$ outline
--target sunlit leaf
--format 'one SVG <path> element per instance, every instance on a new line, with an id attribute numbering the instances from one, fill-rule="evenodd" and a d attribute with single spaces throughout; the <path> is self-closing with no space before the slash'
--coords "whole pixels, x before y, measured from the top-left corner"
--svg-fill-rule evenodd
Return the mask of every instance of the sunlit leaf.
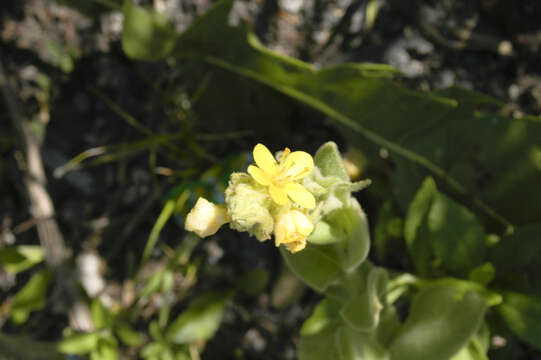
<path id="1" fill-rule="evenodd" d="M 390 348 L 392 360 L 446 359 L 456 354 L 466 345 L 481 326 L 486 308 L 485 301 L 473 292 L 467 292 L 461 296 L 452 286 L 436 285 L 421 290 L 414 299 L 407 319 L 402 330 L 394 340 Z"/>
<path id="2" fill-rule="evenodd" d="M 219 327 L 221 322 L 224 308 L 228 300 L 230 295 L 226 293 L 208 293 L 197 298 L 191 302 L 186 310 L 182 312 L 178 318 L 170 325 L 166 331 L 166 339 L 177 344 L 187 344 L 198 341 L 205 341 L 212 337 Z"/>
<path id="3" fill-rule="evenodd" d="M 46 302 L 47 288 L 52 276 L 51 272 L 48 270 L 43 270 L 34 274 L 25 286 L 18 292 L 13 297 L 11 305 L 11 316 L 14 322 L 20 324 L 25 322 L 32 311 L 39 310 L 45 306 Z"/>

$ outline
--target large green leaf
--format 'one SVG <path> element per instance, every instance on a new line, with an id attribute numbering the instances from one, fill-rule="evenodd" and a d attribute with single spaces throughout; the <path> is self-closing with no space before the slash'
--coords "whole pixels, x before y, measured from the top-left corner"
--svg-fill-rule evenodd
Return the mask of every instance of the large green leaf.
<path id="1" fill-rule="evenodd" d="M 336 282 L 343 271 L 339 262 L 330 254 L 333 249 L 328 246 L 322 246 L 309 244 L 304 250 L 293 254 L 283 248 L 280 248 L 281 253 L 288 266 L 296 275 L 308 285 L 317 291 L 322 292 L 326 290 L 328 286 Z"/>
<path id="2" fill-rule="evenodd" d="M 372 333 L 360 332 L 353 329 L 347 326 L 343 326 L 338 329 L 336 339 L 340 355 L 340 360 L 386 360 L 390 359 L 388 351 L 380 346 L 375 339 Z"/>
<path id="3" fill-rule="evenodd" d="M 381 148 L 388 149 L 397 165 L 393 182 L 393 190 L 404 205 L 408 204 L 426 174 L 431 173 L 443 184 L 488 217 L 502 224 L 530 222 L 540 217 L 537 206 L 541 199 L 541 193 L 530 194 L 526 189 L 538 179 L 541 166 L 541 149 L 536 142 L 541 136 L 541 123 L 530 118 L 516 119 L 478 112 L 478 105 L 493 101 L 468 91 L 455 89 L 435 95 L 410 91 L 394 82 L 391 78 L 396 71 L 387 66 L 366 64 L 362 65 L 350 64 L 330 67 L 318 70 L 303 62 L 281 56 L 262 47 L 254 35 L 242 26 L 234 27 L 228 26 L 228 14 L 232 4 L 232 0 L 225 0 L 217 3 L 179 38 L 173 54 L 179 57 L 190 56 L 204 60 L 210 64 L 264 84 L 288 96 L 317 109 L 336 121 L 351 139 L 376 161 Z M 511 163 L 517 171 L 508 171 Z"/>
<path id="4" fill-rule="evenodd" d="M 470 340 L 482 324 L 486 307 L 485 301 L 473 292 L 467 292 L 462 295 L 452 286 L 437 285 L 424 288 L 414 298 L 409 315 L 402 330 L 393 341 L 390 349 L 392 360 L 443 360 L 448 359 L 459 352 Z"/>
<path id="5" fill-rule="evenodd" d="M 408 210 L 405 226 L 405 236 L 410 254 L 419 271 L 423 274 L 427 274 L 431 258 L 439 259 L 447 269 L 457 274 L 466 275 L 472 270 L 483 263 L 485 256 L 485 238 L 483 226 L 474 214 L 438 191 L 432 178 L 428 177 L 417 193 Z"/>
<path id="6" fill-rule="evenodd" d="M 536 347 L 541 349 L 541 299 L 527 296 L 522 294 L 510 292 L 503 292 L 503 303 L 497 309 L 499 313 L 513 332 L 515 332 L 522 340 L 527 342 Z"/>
<path id="7" fill-rule="evenodd" d="M 216 293 L 212 292 L 201 296 L 192 301 L 187 308 L 168 328 L 165 336 L 168 341 L 178 344 L 188 344 L 198 341 L 205 341 L 212 337 L 219 327 L 221 322 L 224 308 L 231 294 L 226 293 Z"/>

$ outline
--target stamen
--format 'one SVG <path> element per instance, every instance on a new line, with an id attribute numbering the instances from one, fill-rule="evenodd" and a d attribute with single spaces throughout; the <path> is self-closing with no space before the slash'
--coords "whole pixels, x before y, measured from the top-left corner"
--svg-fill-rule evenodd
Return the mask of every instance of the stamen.
<path id="1" fill-rule="evenodd" d="M 283 165 L 287 156 L 288 156 L 291 151 L 290 149 L 286 147 L 282 153 L 282 154 L 279 166 L 281 168 Z"/>

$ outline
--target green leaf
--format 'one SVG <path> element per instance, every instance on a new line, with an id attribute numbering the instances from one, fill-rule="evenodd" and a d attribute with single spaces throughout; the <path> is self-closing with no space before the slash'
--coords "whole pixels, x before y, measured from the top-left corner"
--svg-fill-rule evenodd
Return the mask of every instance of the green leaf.
<path id="1" fill-rule="evenodd" d="M 474 292 L 486 301 L 486 305 L 489 307 L 495 306 L 501 304 L 502 300 L 502 296 L 497 292 L 488 289 L 479 283 L 455 278 L 439 278 L 432 281 L 426 282 L 431 286 L 438 285 L 453 286 L 461 295 L 469 291 Z"/>
<path id="2" fill-rule="evenodd" d="M 503 303 L 496 308 L 511 330 L 524 341 L 540 349 L 541 349 L 541 298 L 532 297 L 517 293 L 511 292 L 503 292 Z"/>
<path id="3" fill-rule="evenodd" d="M 409 208 L 405 224 L 405 236 L 409 252 L 420 273 L 426 275 L 429 271 L 430 259 L 434 256 L 442 261 L 444 267 L 455 273 L 464 275 L 483 262 L 485 255 L 485 235 L 482 225 L 474 214 L 464 207 L 437 191 L 434 180 L 429 177 L 425 181 L 417 193 Z"/>
<path id="4" fill-rule="evenodd" d="M 436 185 L 434 181 L 431 177 L 427 177 L 420 188 L 409 206 L 404 226 L 404 234 L 409 253 L 418 271 L 422 275 L 426 275 L 429 271 L 430 262 L 432 255 L 432 247 L 428 233 L 427 215 L 437 192 Z"/>
<path id="5" fill-rule="evenodd" d="M 350 206 L 346 206 L 336 210 L 327 215 L 324 219 L 331 227 L 333 236 L 338 239 L 333 246 L 337 252 L 337 260 L 345 271 L 351 271 L 358 267 L 366 258 L 368 255 L 370 243 L 370 239 L 367 219 L 365 214 L 358 203 L 355 199 L 351 199 Z"/>
<path id="6" fill-rule="evenodd" d="M 122 37 L 122 47 L 127 56 L 140 60 L 157 60 L 166 57 L 172 50 L 178 37 L 169 21 L 164 15 L 133 4 L 131 0 L 125 0 L 123 8 L 124 22 Z"/>
<path id="7" fill-rule="evenodd" d="M 280 249 L 282 255 L 289 268 L 303 281 L 309 286 L 319 292 L 324 292 L 328 286 L 336 282 L 342 271 L 341 265 L 336 259 L 328 254 L 333 250 L 328 246 L 321 246 L 309 244 L 305 249 L 294 254 L 291 253 L 282 247 Z"/>
<path id="8" fill-rule="evenodd" d="M 263 47 L 245 26 L 228 27 L 228 14 L 233 1 L 220 1 L 181 36 L 174 52 L 180 58 L 205 59 L 209 64 L 266 85 L 283 94 L 322 112 L 335 121 L 354 144 L 363 149 L 372 162 L 381 162 L 379 152 L 383 148 L 389 152 L 396 165 L 395 175 L 391 178 L 393 190 L 403 205 L 407 205 L 426 174 L 431 174 L 455 194 L 459 195 L 478 211 L 503 225 L 531 223 L 541 218 L 537 209 L 541 199 L 541 192 L 530 192 L 531 185 L 536 183 L 541 165 L 538 141 L 541 136 L 541 123 L 528 117 L 516 119 L 479 111 L 480 106 L 490 102 L 470 91 L 455 89 L 435 95 L 408 90 L 390 78 L 397 72 L 388 66 L 367 64 L 346 64 L 317 70 L 308 64 L 276 54 Z M 516 171 L 507 171 L 510 163 Z"/>
<path id="9" fill-rule="evenodd" d="M 124 322 L 120 322 L 115 329 L 119 339 L 126 345 L 136 347 L 142 345 L 144 340 L 142 335 L 134 330 L 128 323 Z"/>
<path id="10" fill-rule="evenodd" d="M 104 307 L 104 306 L 98 298 L 92 300 L 90 308 L 92 318 L 94 325 L 97 329 L 106 328 L 110 327 L 112 325 L 113 319 L 112 315 L 108 309 Z"/>
<path id="11" fill-rule="evenodd" d="M 117 345 L 116 340 L 107 338 L 100 338 L 98 341 L 98 347 L 91 352 L 90 360 L 117 360 L 118 356 Z"/>
<path id="12" fill-rule="evenodd" d="M 327 326 L 317 333 L 316 334 L 302 337 L 300 346 L 298 350 L 298 356 L 299 360 L 319 360 L 340 359 L 340 354 L 336 340 L 337 337 L 338 325 L 334 324 L 334 325 Z"/>
<path id="13" fill-rule="evenodd" d="M 152 251 L 158 242 L 159 236 L 163 228 L 174 212 L 176 200 L 171 199 L 166 202 L 161 212 L 152 229 L 144 249 L 142 259 L 142 263 L 144 263 L 148 260 L 150 256 Z"/>
<path id="14" fill-rule="evenodd" d="M 254 295 L 259 293 L 264 290 L 268 282 L 269 274 L 265 269 L 261 268 L 256 268 L 249 271 L 242 276 L 238 282 L 237 286 L 240 290 L 249 295 Z"/>
<path id="15" fill-rule="evenodd" d="M 489 262 L 487 262 L 475 268 L 470 272 L 469 277 L 470 280 L 478 283 L 485 286 L 491 283 L 494 278 L 495 274 L 495 267 Z"/>
<path id="16" fill-rule="evenodd" d="M 387 275 L 386 271 L 380 268 L 373 267 L 370 271 L 366 279 L 364 289 L 347 303 L 343 307 L 340 312 L 343 321 L 357 331 L 361 331 L 368 332 L 376 329 L 379 323 L 380 315 L 383 305 L 379 300 L 385 290 L 387 281 Z"/>
<path id="17" fill-rule="evenodd" d="M 479 265 L 483 262 L 485 255 L 485 235 L 482 225 L 474 214 L 464 207 L 453 201 L 444 195 L 440 193 L 436 195 L 428 216 L 428 225 L 430 233 L 430 237 L 435 255 L 439 257 L 448 269 L 458 274 L 467 274 L 470 270 Z"/>
<path id="18" fill-rule="evenodd" d="M 342 302 L 329 298 L 325 298 L 315 307 L 312 314 L 303 324 L 300 332 L 303 337 L 317 334 L 318 333 L 328 326 L 336 324 L 339 319 L 339 311 L 343 304 Z"/>
<path id="19" fill-rule="evenodd" d="M 96 349 L 97 349 L 99 338 L 100 340 L 100 334 L 97 332 L 92 332 L 90 333 L 78 333 L 70 335 L 66 337 L 59 342 L 57 346 L 58 351 L 69 354 L 86 354 Z"/>
<path id="20" fill-rule="evenodd" d="M 24 271 L 41 262 L 44 258 L 44 254 L 41 246 L 23 245 L 15 247 L 0 248 L 0 263 L 6 272 L 15 274 Z"/>
<path id="21" fill-rule="evenodd" d="M 321 172 L 323 176 L 334 176 L 339 178 L 345 181 L 349 181 L 349 176 L 344 166 L 343 161 L 337 146 L 334 142 L 327 142 L 320 147 L 316 153 L 314 157 L 314 162 Z"/>
<path id="22" fill-rule="evenodd" d="M 230 295 L 226 293 L 208 293 L 197 298 L 190 303 L 188 307 L 169 327 L 166 332 L 166 339 L 177 344 L 189 344 L 198 341 L 205 341 L 211 338 L 218 329 L 220 325 L 225 305 L 229 299 Z"/>
<path id="23" fill-rule="evenodd" d="M 414 298 L 409 315 L 401 331 L 391 344 L 391 360 L 436 360 L 447 359 L 456 354 L 466 345 L 481 326 L 486 308 L 485 301 L 473 292 L 467 292 L 461 296 L 453 286 L 437 285 L 424 288 Z"/>
<path id="24" fill-rule="evenodd" d="M 39 310 L 45 307 L 46 302 L 47 288 L 52 276 L 51 272 L 48 270 L 41 270 L 33 275 L 26 285 L 18 292 L 13 297 L 11 305 L 11 316 L 13 321 L 18 324 L 21 324 L 25 322 L 32 311 Z"/>
<path id="25" fill-rule="evenodd" d="M 462 348 L 462 349 L 457 355 L 453 356 L 451 360 L 487 360 L 489 359 L 487 355 L 490 343 L 490 335 L 488 327 L 486 324 L 483 324 L 477 334 L 475 334 L 468 345 Z"/>
<path id="26" fill-rule="evenodd" d="M 389 360 L 389 355 L 388 351 L 380 346 L 374 338 L 373 333 L 360 332 L 346 326 L 343 326 L 338 329 L 337 336 L 337 340 L 340 356 L 340 360 L 363 360 L 367 359 L 374 360 Z"/>

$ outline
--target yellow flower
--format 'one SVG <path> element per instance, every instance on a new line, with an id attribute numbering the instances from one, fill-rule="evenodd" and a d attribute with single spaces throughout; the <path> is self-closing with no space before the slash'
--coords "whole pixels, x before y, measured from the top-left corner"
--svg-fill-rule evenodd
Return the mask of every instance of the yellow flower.
<path id="1" fill-rule="evenodd" d="M 284 243 L 292 254 L 305 248 L 306 244 L 306 238 L 312 233 L 314 226 L 308 217 L 303 213 L 297 210 L 293 209 L 278 214 L 275 220 L 274 232 L 275 236 L 275 242 L 276 246 Z"/>
<path id="2" fill-rule="evenodd" d="M 280 163 L 278 164 L 268 148 L 261 144 L 257 144 L 254 148 L 253 155 L 255 162 L 258 166 L 250 165 L 247 172 L 260 184 L 268 187 L 270 195 L 274 202 L 280 205 L 286 205 L 288 197 L 294 202 L 305 208 L 311 209 L 315 207 L 315 199 L 313 195 L 301 185 L 295 182 L 307 176 L 314 169 L 314 163 L 311 155 L 302 151 L 291 152 L 287 147 L 282 154 Z"/>

